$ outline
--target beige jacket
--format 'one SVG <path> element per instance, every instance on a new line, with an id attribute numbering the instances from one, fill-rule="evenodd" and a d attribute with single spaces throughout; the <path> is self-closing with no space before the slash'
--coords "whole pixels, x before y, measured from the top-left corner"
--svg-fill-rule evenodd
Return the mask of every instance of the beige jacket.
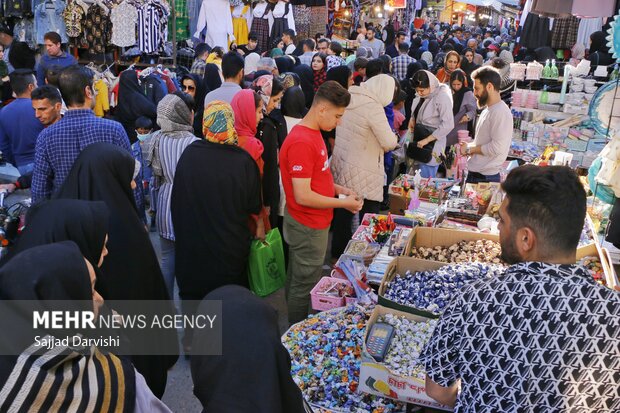
<path id="1" fill-rule="evenodd" d="M 393 149 L 397 146 L 397 137 L 388 124 L 384 109 L 392 100 L 394 91 L 394 78 L 383 74 L 372 78 L 360 86 L 353 86 L 348 90 L 351 94 L 351 101 L 342 118 L 341 124 L 337 127 L 335 145 L 331 161 L 331 168 L 335 183 L 347 187 L 366 199 L 376 201 L 382 201 L 383 197 L 384 173 L 384 153 Z"/>

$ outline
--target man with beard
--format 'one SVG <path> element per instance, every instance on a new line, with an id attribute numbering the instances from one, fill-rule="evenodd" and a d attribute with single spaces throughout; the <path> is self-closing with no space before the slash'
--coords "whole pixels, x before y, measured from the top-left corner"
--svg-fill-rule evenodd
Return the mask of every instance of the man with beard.
<path id="1" fill-rule="evenodd" d="M 474 81 L 474 95 L 477 100 L 479 108 L 484 108 L 477 121 L 475 131 L 475 138 L 472 144 L 462 143 L 460 149 L 462 155 L 470 156 L 468 163 L 468 172 L 467 182 L 471 183 L 488 182 L 499 182 L 501 165 L 505 162 L 510 149 L 513 129 L 513 117 L 510 109 L 501 99 L 500 93 L 501 77 L 498 71 L 494 68 L 485 66 L 472 72 L 471 77 Z"/>
<path id="2" fill-rule="evenodd" d="M 507 195 L 499 210 L 502 257 L 510 266 L 503 275 L 469 283 L 456 293 L 442 315 L 420 358 L 426 370 L 426 393 L 442 404 L 455 407 L 455 412 L 620 412 L 620 293 L 598 284 L 584 267 L 576 264 L 576 251 L 586 212 L 586 193 L 576 174 L 567 167 L 541 167 L 528 165 L 513 169 L 501 187 Z"/>

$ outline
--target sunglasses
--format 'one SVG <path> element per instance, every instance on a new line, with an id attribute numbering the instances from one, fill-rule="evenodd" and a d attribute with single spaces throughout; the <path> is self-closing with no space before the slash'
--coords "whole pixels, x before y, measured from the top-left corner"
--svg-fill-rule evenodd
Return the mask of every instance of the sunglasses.
<path id="1" fill-rule="evenodd" d="M 182 90 L 184 91 L 188 90 L 186 91 L 191 91 L 195 90 L 195 87 L 194 86 L 186 85 L 182 85 Z"/>

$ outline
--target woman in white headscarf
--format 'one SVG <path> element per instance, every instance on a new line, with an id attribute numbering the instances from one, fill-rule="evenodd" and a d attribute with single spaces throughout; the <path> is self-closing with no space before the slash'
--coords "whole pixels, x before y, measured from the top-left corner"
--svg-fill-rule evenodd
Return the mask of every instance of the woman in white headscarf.
<path id="1" fill-rule="evenodd" d="M 335 183 L 351 189 L 364 200 L 363 208 L 359 213 L 360 219 L 366 213 L 378 213 L 383 199 L 383 188 L 385 180 L 384 163 L 384 153 L 394 149 L 398 141 L 388 122 L 384 109 L 393 101 L 396 85 L 394 78 L 385 74 L 380 74 L 357 86 L 350 86 L 351 101 L 342 118 L 341 124 L 337 127 L 335 144 L 331 161 L 331 168 Z M 352 214 L 344 209 L 337 209 L 334 213 L 332 251 L 332 257 L 340 254 L 351 237 L 351 228 Z"/>
<path id="2" fill-rule="evenodd" d="M 260 59 L 260 55 L 256 53 L 250 53 L 245 57 L 244 74 L 246 76 L 253 75 L 258 69 L 258 63 Z"/>
<path id="3" fill-rule="evenodd" d="M 417 95 L 412 104 L 412 112 L 409 129 L 415 132 L 415 124 L 426 126 L 428 130 L 433 130 L 432 134 L 420 140 L 414 135 L 415 142 L 411 142 L 410 145 L 417 145 L 418 149 L 434 142 L 431 160 L 425 163 L 420 163 L 421 174 L 423 178 L 435 177 L 439 166 L 439 157 L 444 153 L 447 135 L 454 128 L 452 93 L 448 85 L 440 83 L 438 79 L 429 71 L 423 70 L 416 73 L 412 79 L 412 85 Z"/>

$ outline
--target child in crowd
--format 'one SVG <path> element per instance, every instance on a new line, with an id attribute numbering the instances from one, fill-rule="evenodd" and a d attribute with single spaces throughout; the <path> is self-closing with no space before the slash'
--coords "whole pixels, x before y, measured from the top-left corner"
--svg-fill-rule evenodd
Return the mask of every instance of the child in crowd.
<path id="1" fill-rule="evenodd" d="M 150 138 L 153 130 L 153 125 L 151 119 L 142 115 L 135 120 L 135 128 L 138 140 L 132 146 L 132 154 L 134 158 L 140 162 L 141 166 L 140 172 L 136 178 L 137 187 L 136 191 L 140 192 L 143 195 L 136 198 L 142 200 L 142 205 L 137 205 L 139 214 L 146 224 L 146 216 L 144 211 L 146 206 L 145 199 L 145 194 L 149 193 L 150 209 L 149 214 L 151 217 L 151 230 L 155 230 L 155 221 L 154 217 L 156 209 L 154 203 L 156 197 L 153 195 L 150 182 L 152 175 L 151 168 L 144 159 L 143 154 L 150 142 Z"/>
<path id="2" fill-rule="evenodd" d="M 399 139 L 406 135 L 407 129 L 407 125 L 403 125 L 405 118 L 403 112 L 405 101 L 407 96 L 405 92 L 401 90 L 395 97 L 393 102 L 394 106 L 393 108 L 394 112 L 394 131 L 399 135 Z"/>
<path id="3" fill-rule="evenodd" d="M 365 80 L 366 74 L 366 68 L 368 61 L 368 59 L 362 57 L 358 57 L 354 62 L 354 71 L 353 75 L 354 85 L 358 86 Z"/>

